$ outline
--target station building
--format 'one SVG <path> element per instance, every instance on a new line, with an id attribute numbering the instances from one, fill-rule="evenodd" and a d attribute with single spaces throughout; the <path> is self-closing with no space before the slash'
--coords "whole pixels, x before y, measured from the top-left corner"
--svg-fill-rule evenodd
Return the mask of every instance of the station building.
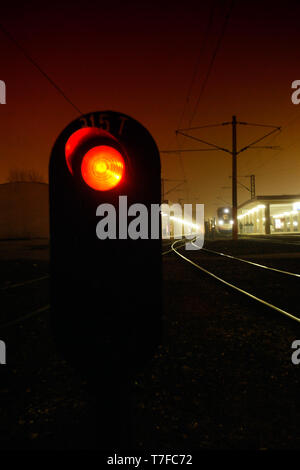
<path id="1" fill-rule="evenodd" d="M 238 208 L 238 226 L 240 234 L 263 234 L 300 233 L 300 195 L 272 195 L 270 196 L 258 196 L 242 204 Z"/>
<path id="2" fill-rule="evenodd" d="M 13 182 L 9 183 L 0 184 L 0 239 L 22 239 L 45 238 L 49 238 L 49 207 L 48 184 L 36 182 Z"/>

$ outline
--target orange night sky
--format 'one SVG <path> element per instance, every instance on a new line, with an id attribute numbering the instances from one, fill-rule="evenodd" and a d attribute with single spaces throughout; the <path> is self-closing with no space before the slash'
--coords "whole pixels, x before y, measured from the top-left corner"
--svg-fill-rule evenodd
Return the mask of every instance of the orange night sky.
<path id="1" fill-rule="evenodd" d="M 149 129 L 161 150 L 205 147 L 181 136 L 176 139 L 174 131 L 179 127 L 189 127 L 190 120 L 232 1 L 134 1 L 38 2 L 29 0 L 21 7 L 1 6 L 1 24 L 58 85 L 83 113 L 98 110 L 116 110 L 134 117 Z M 256 194 L 300 193 L 300 132 L 300 105 L 293 105 L 291 99 L 291 82 L 300 78 L 299 42 L 300 38 L 299 20 L 300 4 L 296 1 L 280 2 L 249 0 L 235 0 L 227 26 L 198 106 L 191 122 L 192 127 L 232 120 L 233 113 L 242 121 L 282 126 L 282 133 L 265 141 L 265 145 L 280 145 L 281 150 L 253 149 L 241 154 L 238 161 L 238 175 L 256 174 Z M 1 138 L 0 143 L 0 182 L 6 182 L 10 170 L 21 169 L 39 171 L 47 181 L 48 164 L 51 148 L 59 132 L 77 116 L 76 112 L 25 57 L 12 41 L 0 29 L 0 79 L 5 81 L 7 89 L 7 105 L 0 105 Z M 164 178 L 187 178 L 189 191 L 170 192 L 169 197 L 175 201 L 179 198 L 205 204 L 205 216 L 213 215 L 217 206 L 231 201 L 230 181 L 231 163 L 230 156 L 221 152 L 182 153 L 181 161 L 177 154 L 162 154 L 162 174 Z M 225 147 L 230 146 L 231 128 L 227 127 L 198 130 L 194 135 Z M 238 148 L 264 134 L 268 129 L 242 126 L 238 130 Z M 189 87 L 197 64 L 195 78 L 183 119 L 181 119 Z M 248 199 L 248 192 L 240 187 L 238 196 L 240 203 Z M 166 192 L 172 187 L 170 183 L 165 183 Z M 241 178 L 241 183 L 247 184 L 249 179 Z"/>

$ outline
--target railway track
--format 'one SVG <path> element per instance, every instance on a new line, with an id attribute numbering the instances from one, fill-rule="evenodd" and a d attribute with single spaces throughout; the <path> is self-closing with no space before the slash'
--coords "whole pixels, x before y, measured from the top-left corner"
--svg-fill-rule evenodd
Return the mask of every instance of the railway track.
<path id="1" fill-rule="evenodd" d="M 14 319 L 10 321 L 6 322 L 0 323 L 0 331 L 9 327 L 18 325 L 25 321 L 49 310 L 50 306 L 49 304 L 45 304 L 42 306 L 25 313 Z M 0 286 L 0 292 L 4 292 L 13 291 L 20 288 L 26 287 L 33 284 L 46 280 L 48 280 L 50 276 L 48 274 L 43 276 L 42 276 L 28 280 L 10 284 L 5 286 Z"/>
<path id="2" fill-rule="evenodd" d="M 0 323 L 0 331 L 7 328 L 20 324 L 27 320 L 39 315 L 49 310 L 50 308 L 50 304 L 45 304 L 45 305 L 24 314 L 8 322 Z M 46 280 L 50 278 L 49 274 L 31 279 L 2 286 L 0 288 L 0 292 L 5 292 L 16 289 L 24 287 Z M 162 256 L 173 252 L 172 247 L 171 248 L 173 242 L 166 244 L 168 245 L 162 249 L 166 250 L 162 252 Z M 186 240 L 179 240 L 184 245 Z"/>
<path id="3" fill-rule="evenodd" d="M 17 288 L 18 287 L 22 287 L 31 284 L 47 279 L 49 279 L 49 275 L 46 275 L 41 277 L 28 280 L 16 283 L 10 284 L 0 287 L 0 291 L 5 291 L 11 289 Z"/>
<path id="4" fill-rule="evenodd" d="M 291 319 L 300 323 L 300 318 L 284 309 L 279 307 L 240 287 L 226 280 L 222 277 L 212 272 L 199 264 L 189 257 L 182 254 L 178 251 L 186 244 L 186 239 L 179 239 L 181 240 L 172 241 L 164 246 L 163 247 L 162 256 L 163 256 L 173 253 L 196 268 L 217 281 L 230 288 L 288 317 Z M 300 278 L 300 274 L 272 267 L 257 263 L 225 253 L 207 249 L 202 247 L 200 251 L 198 248 L 197 253 L 206 253 L 230 260 L 235 261 L 268 271 L 294 278 Z M 49 310 L 50 306 L 49 304 L 44 304 L 44 305 L 26 313 L 8 322 L 0 323 L 0 330 L 13 326 L 15 326 L 29 319 L 39 315 Z M 46 275 L 20 282 L 13 283 L 5 286 L 0 287 L 0 291 L 4 292 L 25 287 L 29 285 L 48 280 L 50 276 L 47 273 Z M 196 242 L 196 237 L 192 243 Z M 193 252 L 191 251 L 191 257 Z"/>
<path id="5" fill-rule="evenodd" d="M 189 257 L 185 256 L 179 251 L 182 246 L 178 246 L 178 241 L 174 241 L 172 245 L 173 252 L 182 259 L 212 278 L 233 290 L 250 298 L 256 302 L 262 304 L 299 323 L 300 323 L 300 317 L 297 316 L 280 307 L 279 307 L 268 301 L 226 280 L 222 277 L 212 272 L 199 264 Z M 247 263 L 249 266 L 273 272 L 279 275 L 284 275 L 289 276 L 295 279 L 300 277 L 298 273 L 289 272 L 249 261 L 220 252 L 215 251 L 202 248 L 199 252 L 203 253 L 207 252 L 221 257 L 225 257 L 233 261 L 237 261 L 241 263 Z"/>
<path id="6" fill-rule="evenodd" d="M 172 244 L 173 246 L 173 240 L 172 240 L 166 245 L 168 246 L 163 246 L 162 256 L 164 256 L 168 254 L 173 253 Z M 184 239 L 177 240 L 179 244 L 181 241 L 181 246 L 184 246 L 187 240 L 186 238 L 182 238 Z M 190 239 L 189 242 L 191 241 Z M 193 240 L 195 240 L 194 238 Z"/>
<path id="7" fill-rule="evenodd" d="M 225 257 L 242 262 L 247 263 L 251 265 L 265 269 L 283 274 L 284 274 L 300 278 L 300 274 L 295 273 L 284 270 L 282 270 L 268 266 L 257 263 L 252 262 L 248 260 L 230 255 L 222 252 L 218 252 L 213 250 L 202 248 L 203 251 Z"/>

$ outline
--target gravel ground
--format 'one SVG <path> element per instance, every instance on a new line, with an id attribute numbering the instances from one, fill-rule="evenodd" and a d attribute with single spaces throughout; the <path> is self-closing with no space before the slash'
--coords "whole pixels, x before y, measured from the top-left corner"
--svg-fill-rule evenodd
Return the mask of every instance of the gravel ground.
<path id="1" fill-rule="evenodd" d="M 164 256 L 164 292 L 163 340 L 150 364 L 133 380 L 131 410 L 132 420 L 133 448 L 146 450 L 156 448 L 167 450 L 244 449 L 300 449 L 299 417 L 300 366 L 291 363 L 291 343 L 300 337 L 300 325 L 263 306 L 234 293 L 206 276 L 172 254 Z M 49 329 L 49 314 L 45 313 L 16 327 L 0 330 L 0 338 L 6 341 L 8 366 L 0 366 L 0 448 L 5 449 L 75 449 L 88 447 L 91 440 L 89 433 L 90 414 L 89 395 L 86 382 L 57 353 Z M 280 301 L 296 314 L 298 310 L 297 280 L 277 275 L 266 276 L 264 271 L 237 264 L 235 269 L 229 260 L 221 260 L 216 256 L 196 252 L 187 255 L 217 273 L 232 278 L 244 288 L 255 289 L 255 293 Z M 205 244 L 208 248 L 250 257 L 268 253 L 281 256 L 267 261 L 278 267 L 300 273 L 297 247 L 242 240 L 237 243 L 219 240 Z M 11 314 L 26 310 L 31 302 L 41 305 L 48 302 L 48 283 L 44 280 L 39 286 L 23 288 L 22 293 L 2 295 L 0 322 L 6 321 L 9 306 Z M 47 271 L 47 259 L 43 258 L 1 261 L 1 284 L 42 275 Z"/>

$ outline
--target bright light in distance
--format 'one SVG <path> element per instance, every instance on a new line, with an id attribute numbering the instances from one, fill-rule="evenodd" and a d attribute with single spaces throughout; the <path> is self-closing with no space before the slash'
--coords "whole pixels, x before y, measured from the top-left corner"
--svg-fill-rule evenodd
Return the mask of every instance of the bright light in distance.
<path id="1" fill-rule="evenodd" d="M 229 213 L 229 209 L 227 208 L 225 208 L 224 211 L 224 213 Z"/>
<path id="2" fill-rule="evenodd" d="M 294 210 L 293 211 L 280 213 L 281 214 L 272 215 L 273 218 L 282 218 L 287 216 L 294 215 L 298 214 L 298 212 Z"/>
<path id="3" fill-rule="evenodd" d="M 293 210 L 296 211 L 300 211 L 300 202 L 297 202 L 293 203 Z"/>
<path id="4" fill-rule="evenodd" d="M 233 223 L 233 220 L 230 220 L 230 224 L 233 225 L 234 221 Z"/>
<path id="5" fill-rule="evenodd" d="M 294 226 L 298 226 L 298 222 L 297 221 L 293 221 L 293 224 Z"/>
<path id="6" fill-rule="evenodd" d="M 218 223 L 218 225 L 222 225 L 220 226 L 224 225 L 224 221 L 223 220 L 219 220 Z"/>
<path id="7" fill-rule="evenodd" d="M 104 191 L 112 189 L 120 183 L 124 175 L 125 163 L 121 153 L 111 146 L 105 145 L 101 145 L 91 148 L 84 156 L 81 165 L 81 170 L 82 176 L 87 185 L 96 190 Z"/>
<path id="8" fill-rule="evenodd" d="M 280 219 L 275 219 L 275 227 L 276 229 L 280 229 L 281 228 L 283 224 L 282 224 Z"/>

